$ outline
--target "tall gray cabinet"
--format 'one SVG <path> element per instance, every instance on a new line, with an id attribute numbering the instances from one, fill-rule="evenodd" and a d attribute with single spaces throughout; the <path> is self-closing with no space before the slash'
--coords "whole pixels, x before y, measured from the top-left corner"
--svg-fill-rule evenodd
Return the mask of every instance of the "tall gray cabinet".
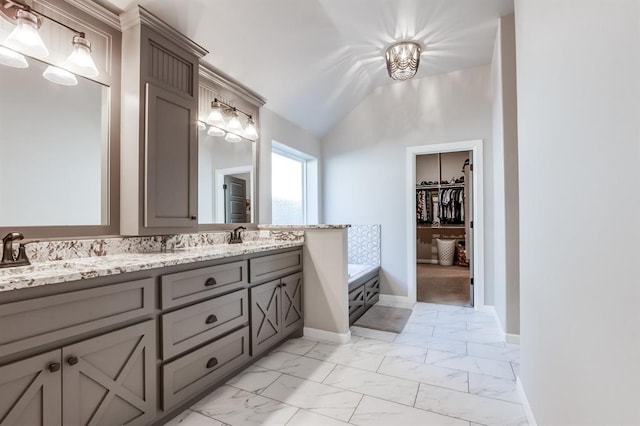
<path id="1" fill-rule="evenodd" d="M 198 91 L 199 83 L 199 60 L 207 51 L 172 28 L 141 7 L 137 7 L 121 16 L 123 32 L 122 81 L 121 182 L 121 233 L 127 235 L 152 235 L 162 233 L 178 233 L 193 232 L 197 230 L 197 150 Z"/>

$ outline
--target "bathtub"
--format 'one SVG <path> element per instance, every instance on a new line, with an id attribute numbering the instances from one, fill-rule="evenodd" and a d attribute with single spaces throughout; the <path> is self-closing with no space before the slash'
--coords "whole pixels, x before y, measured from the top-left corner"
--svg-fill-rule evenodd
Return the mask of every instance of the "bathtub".
<path id="1" fill-rule="evenodd" d="M 348 274 L 349 282 L 351 282 L 363 275 L 380 267 L 376 265 L 360 264 L 348 264 Z"/>

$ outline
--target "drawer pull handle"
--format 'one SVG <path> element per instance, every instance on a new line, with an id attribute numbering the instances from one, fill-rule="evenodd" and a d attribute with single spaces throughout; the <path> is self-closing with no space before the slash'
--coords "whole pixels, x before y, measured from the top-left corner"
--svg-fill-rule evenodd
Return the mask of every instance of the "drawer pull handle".
<path id="1" fill-rule="evenodd" d="M 78 363 L 78 358 L 74 356 L 72 356 L 68 358 L 67 361 L 68 364 L 73 366 L 74 365 Z"/>
<path id="2" fill-rule="evenodd" d="M 52 363 L 50 364 L 49 364 L 48 368 L 50 372 L 56 372 L 60 370 L 61 366 L 61 364 L 59 363 Z"/>
<path id="3" fill-rule="evenodd" d="M 210 324 L 214 323 L 218 320 L 216 316 L 212 314 L 206 318 L 206 324 Z"/>
<path id="4" fill-rule="evenodd" d="M 212 286 L 217 284 L 215 278 L 211 277 L 212 278 L 208 278 L 205 282 L 205 286 L 207 287 Z"/>
<path id="5" fill-rule="evenodd" d="M 215 367 L 218 363 L 218 361 L 216 357 L 209 359 L 206 365 L 207 368 L 211 368 Z"/>

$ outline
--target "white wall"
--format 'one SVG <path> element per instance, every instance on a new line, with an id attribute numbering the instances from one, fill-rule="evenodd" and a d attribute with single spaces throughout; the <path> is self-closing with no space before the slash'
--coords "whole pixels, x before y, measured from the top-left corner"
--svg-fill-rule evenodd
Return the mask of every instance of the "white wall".
<path id="1" fill-rule="evenodd" d="M 494 48 L 492 64 L 493 116 L 493 159 L 495 167 L 493 179 L 494 193 L 494 230 L 495 252 L 494 276 L 495 296 L 494 305 L 503 330 L 508 334 L 519 335 L 519 303 L 518 216 L 518 168 L 516 82 L 515 22 L 513 14 L 501 18 Z"/>
<path id="2" fill-rule="evenodd" d="M 603 1 L 599 0 L 515 0 L 517 55 L 520 200 L 521 354 L 521 380 L 538 425 L 640 425 L 640 340 L 638 258 L 640 203 L 640 180 L 637 173 L 640 159 L 640 4 L 637 0 Z"/>
<path id="3" fill-rule="evenodd" d="M 318 174 L 321 174 L 322 166 L 319 162 L 321 155 L 320 141 L 310 133 L 289 121 L 263 106 L 260 110 L 260 119 L 259 176 L 259 223 L 271 224 L 271 153 L 272 141 L 278 142 L 303 153 L 319 159 L 312 167 L 316 169 Z M 317 221 L 323 221 L 320 216 Z"/>
<path id="4" fill-rule="evenodd" d="M 323 139 L 323 202 L 324 220 L 329 223 L 382 224 L 382 293 L 407 297 L 406 256 L 406 220 L 415 220 L 415 212 L 408 211 L 405 198 L 406 174 L 405 167 L 406 147 L 411 146 L 476 139 L 485 139 L 486 170 L 491 170 L 491 113 L 490 66 L 485 66 L 393 84 L 378 88 L 359 105 Z M 488 245 L 486 254 L 485 271 L 492 262 L 493 247 Z M 487 280 L 487 300 L 492 292 L 491 281 Z M 485 217 L 491 218 L 490 204 L 486 204 Z M 485 224 L 485 229 L 490 229 L 489 224 Z M 485 194 L 491 191 L 485 187 Z"/>

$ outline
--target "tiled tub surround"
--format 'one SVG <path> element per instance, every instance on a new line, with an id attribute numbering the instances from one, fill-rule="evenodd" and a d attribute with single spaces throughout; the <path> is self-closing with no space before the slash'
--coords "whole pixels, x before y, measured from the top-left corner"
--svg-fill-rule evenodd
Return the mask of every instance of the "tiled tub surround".
<path id="1" fill-rule="evenodd" d="M 381 261 L 381 225 L 352 225 L 348 230 L 348 264 L 379 266 Z"/>
<path id="2" fill-rule="evenodd" d="M 27 254 L 32 262 L 31 266 L 0 269 L 0 292 L 44 285 L 163 267 L 217 259 L 292 247 L 301 246 L 304 241 L 304 233 L 300 231 L 261 231 L 245 231 L 243 234 L 244 244 L 226 244 L 227 232 L 220 232 L 174 235 L 169 237 L 166 244 L 167 252 L 160 252 L 163 236 L 141 237 L 119 237 L 99 239 L 47 241 L 34 241 L 27 244 Z"/>

